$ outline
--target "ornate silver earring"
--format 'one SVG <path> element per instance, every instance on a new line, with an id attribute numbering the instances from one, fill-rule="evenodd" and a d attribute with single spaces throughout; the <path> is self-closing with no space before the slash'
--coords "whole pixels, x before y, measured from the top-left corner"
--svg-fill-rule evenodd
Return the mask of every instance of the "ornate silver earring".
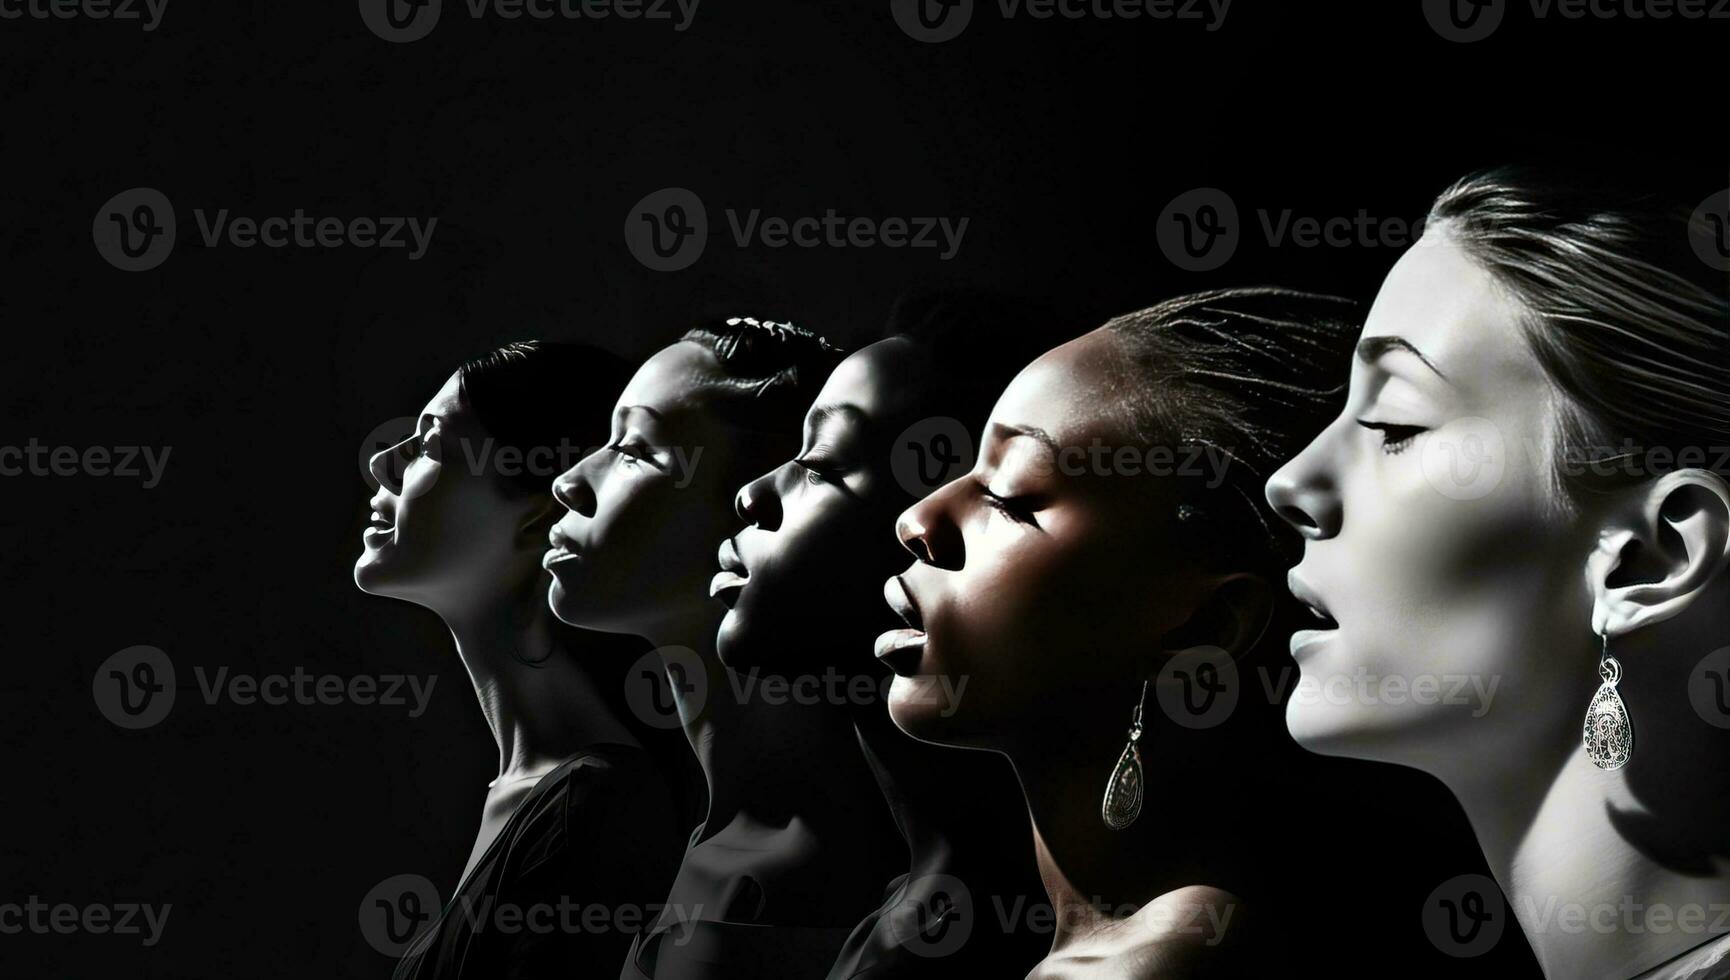
<path id="1" fill-rule="evenodd" d="M 1617 689 L 1622 673 L 1620 662 L 1608 653 L 1608 639 L 1605 635 L 1603 652 L 1598 670 L 1602 683 L 1590 702 L 1583 726 L 1583 741 L 1588 757 L 1594 765 L 1603 770 L 1616 770 L 1625 765 L 1631 756 L 1634 734 L 1630 717 Z"/>
<path id="2" fill-rule="evenodd" d="M 1106 788 L 1101 807 L 1101 816 L 1107 827 L 1113 830 L 1121 830 L 1129 826 L 1139 817 L 1144 795 L 1144 781 L 1138 742 L 1143 733 L 1142 716 L 1147 686 L 1145 680 L 1132 717 L 1132 724 L 1128 732 L 1128 741 L 1112 772 Z"/>

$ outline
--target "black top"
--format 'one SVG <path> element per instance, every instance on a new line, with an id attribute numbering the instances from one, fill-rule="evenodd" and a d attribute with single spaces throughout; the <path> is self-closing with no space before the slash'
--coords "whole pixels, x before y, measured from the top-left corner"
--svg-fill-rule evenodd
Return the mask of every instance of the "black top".
<path id="1" fill-rule="evenodd" d="M 689 825 L 686 803 L 640 748 L 610 744 L 595 746 L 543 776 L 519 804 L 454 897 L 402 957 L 393 976 L 398 980 L 552 978 L 616 978 L 635 933 L 656 918 L 681 861 Z"/>

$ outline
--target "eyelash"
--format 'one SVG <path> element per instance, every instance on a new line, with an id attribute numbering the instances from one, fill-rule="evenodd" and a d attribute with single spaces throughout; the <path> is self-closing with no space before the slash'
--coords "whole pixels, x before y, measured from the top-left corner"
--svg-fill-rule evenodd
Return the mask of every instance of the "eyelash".
<path id="1" fill-rule="evenodd" d="M 829 476 L 815 465 L 806 457 L 801 456 L 792 462 L 806 471 L 805 480 L 812 485 L 820 485 L 829 481 Z"/>
<path id="2" fill-rule="evenodd" d="M 632 465 L 638 465 L 651 462 L 649 456 L 639 450 L 620 444 L 615 444 L 607 447 L 609 451 L 621 457 Z"/>
<path id="3" fill-rule="evenodd" d="M 1418 434 L 1428 431 L 1425 427 L 1419 426 L 1372 422 L 1359 420 L 1358 424 L 1364 428 L 1378 432 L 1382 435 L 1382 451 L 1389 455 L 1396 455 L 1407 449 Z"/>
<path id="4" fill-rule="evenodd" d="M 1001 513 L 1006 517 L 1017 523 L 1036 526 L 1036 522 L 1032 519 L 1031 512 L 1020 506 L 1021 498 L 1006 498 L 993 493 L 988 488 L 982 487 L 981 492 L 988 506 Z"/>

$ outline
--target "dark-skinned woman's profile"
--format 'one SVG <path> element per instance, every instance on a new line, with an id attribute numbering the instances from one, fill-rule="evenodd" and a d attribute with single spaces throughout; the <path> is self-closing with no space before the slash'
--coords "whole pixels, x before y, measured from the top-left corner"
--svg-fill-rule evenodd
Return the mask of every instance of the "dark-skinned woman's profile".
<path id="1" fill-rule="evenodd" d="M 821 976 L 849 932 L 880 896 L 880 868 L 905 859 L 885 807 L 858 805 L 877 794 L 850 727 L 836 724 L 824 709 L 759 686 L 746 686 L 715 657 L 716 628 L 726 609 L 708 597 L 716 544 L 734 528 L 732 499 L 738 485 L 797 451 L 802 411 L 840 353 L 814 334 L 791 325 L 739 317 L 698 327 L 645 361 L 617 400 L 607 446 L 559 477 L 554 494 L 567 510 L 554 529 L 545 562 L 554 576 L 550 605 L 566 623 L 646 637 L 660 652 L 674 689 L 677 717 L 704 771 L 710 800 L 706 818 L 692 835 L 662 913 L 633 944 L 623 977 Z"/>
<path id="2" fill-rule="evenodd" d="M 1424 235 L 1386 274 L 1351 362 L 1350 397 L 1340 416 L 1270 480 L 1266 496 L 1307 541 L 1289 584 L 1322 621 L 1290 638 L 1292 654 L 1306 680 L 1319 685 L 1350 673 L 1469 678 L 1476 696 L 1421 704 L 1293 699 L 1286 720 L 1298 743 L 1318 753 L 1397 763 L 1437 776 L 1462 803 L 1495 879 L 1547 977 L 1691 980 L 1730 977 L 1730 722 L 1730 385 L 1730 282 L 1691 250 L 1688 206 L 1663 198 L 1678 176 L 1644 173 L 1631 185 L 1547 169 L 1509 168 L 1466 178 L 1436 199 Z M 1555 909 L 1578 909 L 1581 929 L 1555 917 Z"/>
<path id="3" fill-rule="evenodd" d="M 900 729 L 923 740 L 1001 752 L 1014 767 L 1033 823 L 1033 848 L 1057 923 L 1046 955 L 1028 975 L 1036 978 L 1258 976 L 1270 945 L 1254 941 L 1264 924 L 1303 910 L 1257 907 L 1269 878 L 1283 874 L 1281 842 L 1266 833 L 1268 814 L 1284 804 L 1274 773 L 1298 752 L 1268 724 L 1278 711 L 1247 696 L 1229 716 L 1198 723 L 1211 708 L 1181 707 L 1190 684 L 1241 670 L 1245 688 L 1279 595 L 1275 582 L 1290 559 L 1281 544 L 1296 542 L 1263 504 L 1258 490 L 1268 474 L 1336 410 L 1317 360 L 1346 349 L 1352 307 L 1333 298 L 1261 288 L 1195 294 L 1122 317 L 1044 354 L 1014 377 L 991 411 L 974 468 L 905 511 L 896 530 L 915 563 L 885 584 L 885 597 L 906 623 L 877 639 L 876 655 L 895 671 L 889 712 Z M 966 695 L 948 706 L 932 692 L 967 678 Z"/>
<path id="4" fill-rule="evenodd" d="M 531 929 L 504 919 L 512 908 L 527 916 L 569 905 L 618 907 L 655 904 L 672 878 L 700 788 L 689 778 L 688 753 L 630 715 L 621 693 L 625 669 L 645 648 L 637 641 L 564 627 L 545 608 L 546 577 L 538 564 L 556 511 L 550 493 L 554 454 L 600 444 L 605 407 L 629 374 L 624 362 L 605 350 L 577 345 L 517 342 L 462 364 L 419 414 L 412 435 L 372 457 L 370 468 L 379 485 L 354 580 L 363 591 L 413 602 L 436 613 L 449 628 L 499 750 L 499 769 L 487 789 L 479 832 L 453 898 L 398 962 L 397 977 L 587 976 L 596 962 L 617 962 L 629 940 L 614 930 L 588 930 L 557 922 Z"/>
<path id="5" fill-rule="evenodd" d="M 828 378 L 806 413 L 799 453 L 739 489 L 736 509 L 747 526 L 722 543 L 712 591 L 730 607 L 717 637 L 719 656 L 731 669 L 801 681 L 823 679 L 836 722 L 853 725 L 911 854 L 884 888 L 882 902 L 852 933 L 828 975 L 833 979 L 955 976 L 1020 977 L 1038 959 L 1044 939 L 1019 917 L 1000 927 L 995 907 L 1025 908 L 1041 891 L 1027 842 L 1029 830 L 1012 774 L 1000 756 L 935 747 L 909 739 L 890 724 L 882 694 L 891 676 L 871 656 L 875 636 L 896 624 L 882 600 L 882 580 L 904 564 L 905 555 L 890 532 L 901 510 L 953 475 L 930 464 L 966 469 L 972 444 L 998 392 L 1020 367 L 1051 344 L 1056 319 L 1021 301 L 961 288 L 912 293 L 897 304 L 883 338 L 849 355 Z"/>

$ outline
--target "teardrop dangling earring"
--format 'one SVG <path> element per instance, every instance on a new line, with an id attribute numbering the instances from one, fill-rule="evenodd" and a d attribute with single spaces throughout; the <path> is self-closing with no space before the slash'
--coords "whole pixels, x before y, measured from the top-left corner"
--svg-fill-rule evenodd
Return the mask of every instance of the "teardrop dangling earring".
<path id="1" fill-rule="evenodd" d="M 1113 830 L 1124 830 L 1139 817 L 1144 795 L 1143 771 L 1137 742 L 1143 734 L 1142 717 L 1147 685 L 1145 680 L 1132 717 L 1132 724 L 1128 732 L 1128 742 L 1114 768 L 1106 788 L 1101 807 L 1101 816 L 1107 827 Z"/>
<path id="2" fill-rule="evenodd" d="M 1583 741 L 1588 757 L 1594 765 L 1603 770 L 1616 770 L 1628 763 L 1633 745 L 1633 729 L 1630 716 L 1616 688 L 1623 674 L 1619 661 L 1608 653 L 1608 638 L 1605 634 L 1603 651 L 1598 671 L 1603 682 L 1590 702 L 1583 727 Z"/>

